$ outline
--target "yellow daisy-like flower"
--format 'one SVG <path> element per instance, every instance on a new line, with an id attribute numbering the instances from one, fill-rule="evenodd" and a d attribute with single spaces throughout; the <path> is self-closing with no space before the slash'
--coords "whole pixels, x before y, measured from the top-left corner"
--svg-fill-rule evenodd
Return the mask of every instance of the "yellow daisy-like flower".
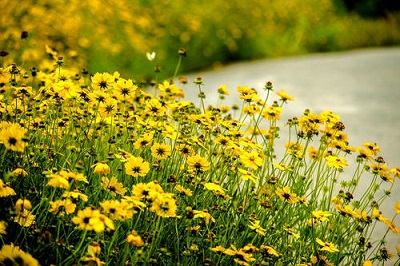
<path id="1" fill-rule="evenodd" d="M 206 159 L 202 157 L 198 154 L 194 155 L 196 156 L 189 156 L 187 160 L 188 167 L 189 171 L 193 171 L 197 173 L 202 173 L 209 169 L 209 167 L 210 163 Z"/>
<path id="2" fill-rule="evenodd" d="M 101 181 L 101 185 L 105 190 L 109 191 L 112 195 L 116 196 L 117 194 L 122 196 L 126 194 L 127 189 L 125 188 L 124 187 L 122 183 L 118 182 L 118 179 L 114 176 L 110 178 L 110 179 L 106 177 L 102 177 Z"/>
<path id="3" fill-rule="evenodd" d="M 183 194 L 190 197 L 191 195 L 192 197 L 193 193 L 190 189 L 187 189 L 180 185 L 176 185 L 175 188 L 176 190 L 182 194 Z"/>
<path id="4" fill-rule="evenodd" d="M 7 222 L 2 220 L 1 222 L 0 220 L 0 234 L 5 234 L 3 235 L 7 234 L 7 230 L 6 232 L 7 226 Z"/>
<path id="5" fill-rule="evenodd" d="M 50 203 L 51 208 L 50 206 L 49 212 L 54 214 L 57 215 L 63 216 L 66 214 L 73 214 L 76 208 L 76 204 L 74 203 L 69 199 L 62 199 L 64 200 L 60 200 L 52 201 Z"/>
<path id="6" fill-rule="evenodd" d="M 280 90 L 279 92 L 276 92 L 276 96 L 277 94 L 281 99 L 283 102 L 292 101 L 294 100 L 294 97 L 288 95 L 284 90 Z"/>
<path id="7" fill-rule="evenodd" d="M 134 246 L 139 247 L 143 246 L 144 244 L 144 242 L 138 233 L 134 230 L 133 229 L 129 235 L 128 235 L 126 239 L 127 243 L 128 243 Z"/>
<path id="8" fill-rule="evenodd" d="M 105 72 L 106 73 L 97 73 L 91 78 L 92 84 L 92 85 L 95 89 L 106 90 L 110 89 L 114 84 L 115 82 L 115 78 L 111 75 L 110 74 Z"/>
<path id="9" fill-rule="evenodd" d="M 163 194 L 158 194 L 158 195 L 152 204 L 150 208 L 150 211 L 154 212 L 158 215 L 165 218 L 171 217 L 175 217 L 176 215 L 177 205 L 175 199 L 172 198 L 173 194 L 169 194 L 165 193 Z"/>
<path id="10" fill-rule="evenodd" d="M 91 168 L 94 168 L 93 171 L 94 174 L 105 175 L 106 175 L 110 173 L 110 167 L 104 162 L 99 162 L 91 166 Z"/>
<path id="11" fill-rule="evenodd" d="M 240 156 L 241 161 L 244 167 L 247 168 L 251 168 L 255 170 L 256 170 L 260 167 L 261 167 L 264 161 L 260 155 L 255 151 L 251 151 L 253 152 L 243 152 Z"/>
<path id="12" fill-rule="evenodd" d="M 259 220 L 254 220 L 256 221 L 252 222 L 251 223 L 248 227 L 257 233 L 263 236 L 267 235 L 265 234 L 266 230 L 265 229 L 261 227 L 260 222 Z"/>
<path id="13" fill-rule="evenodd" d="M 0 265 L 21 265 L 38 266 L 40 265 L 38 261 L 31 255 L 21 250 L 18 246 L 14 246 L 13 244 L 9 245 L 5 245 L 1 248 L 0 253 Z"/>
<path id="14" fill-rule="evenodd" d="M 129 158 L 128 159 L 125 163 L 126 174 L 130 175 L 134 177 L 139 177 L 139 176 L 143 177 L 147 175 L 147 174 L 150 170 L 150 166 L 148 162 L 143 159 L 144 158 L 138 157 L 133 156 Z"/>
<path id="15" fill-rule="evenodd" d="M 1 129 L 0 132 L 0 143 L 1 143 L 8 149 L 18 152 L 23 152 L 25 148 L 27 145 L 26 136 L 28 131 L 24 128 L 19 125 L 20 124 L 10 123 L 2 123 Z"/>
<path id="16" fill-rule="evenodd" d="M 0 181 L 0 198 L 2 197 L 6 197 L 16 195 L 16 193 L 13 188 L 9 187 L 6 183 L 5 184 L 1 178 Z"/>
<path id="17" fill-rule="evenodd" d="M 340 250 L 336 248 L 334 244 L 329 242 L 325 242 L 318 238 L 316 238 L 316 242 L 321 246 L 320 250 L 331 252 L 337 252 Z"/>
<path id="18" fill-rule="evenodd" d="M 344 158 L 340 158 L 336 156 L 332 155 L 328 155 L 325 159 L 326 159 L 328 167 L 334 167 L 338 169 L 342 169 L 346 167 L 348 165 L 346 159 Z"/>
<path id="19" fill-rule="evenodd" d="M 160 143 L 155 143 L 151 148 L 152 156 L 159 160 L 162 160 L 168 158 L 171 154 L 171 148 L 169 145 Z"/>
<path id="20" fill-rule="evenodd" d="M 294 193 L 291 193 L 290 187 L 286 186 L 282 188 L 278 188 L 276 191 L 276 194 L 283 200 L 289 203 L 293 203 L 291 204 L 298 202 L 299 200 L 298 196 Z"/>

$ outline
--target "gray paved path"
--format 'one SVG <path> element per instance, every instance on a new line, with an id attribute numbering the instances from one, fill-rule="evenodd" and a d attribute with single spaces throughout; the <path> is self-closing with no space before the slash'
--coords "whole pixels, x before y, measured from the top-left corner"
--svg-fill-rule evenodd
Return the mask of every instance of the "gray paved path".
<path id="1" fill-rule="evenodd" d="M 191 83 L 197 75 L 202 77 L 205 85 L 204 90 L 207 96 L 206 103 L 215 104 L 218 96 L 216 92 L 218 87 L 223 84 L 227 85 L 231 95 L 227 103 L 239 102 L 236 92 L 237 85 L 245 85 L 256 88 L 260 93 L 266 81 L 272 81 L 276 92 L 282 88 L 290 95 L 295 97 L 295 101 L 289 103 L 284 110 L 284 117 L 300 116 L 307 107 L 317 113 L 324 110 L 330 110 L 340 115 L 346 127 L 345 131 L 349 136 L 350 144 L 357 147 L 365 142 L 375 142 L 381 147 L 383 156 L 390 168 L 400 167 L 400 47 L 386 48 L 366 49 L 334 53 L 316 54 L 279 59 L 261 60 L 232 64 L 219 69 L 186 75 Z M 392 218 L 394 202 L 400 201 L 400 180 L 397 179 L 392 195 L 384 209 L 385 216 Z M 197 91 L 192 84 L 185 88 L 186 98 L 198 103 Z M 390 238 L 391 251 L 395 253 L 394 246 L 400 246 L 400 235 Z M 400 218 L 398 217 L 395 222 L 400 228 Z M 193 93 L 189 92 L 192 85 Z"/>

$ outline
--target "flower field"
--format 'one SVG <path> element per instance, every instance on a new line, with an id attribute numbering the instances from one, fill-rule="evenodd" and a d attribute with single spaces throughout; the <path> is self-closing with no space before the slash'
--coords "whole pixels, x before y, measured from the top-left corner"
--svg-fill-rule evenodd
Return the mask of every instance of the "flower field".
<path id="1" fill-rule="evenodd" d="M 224 97 L 230 93 L 223 84 L 218 88 L 219 100 L 216 106 L 205 106 L 202 77 L 189 81 L 182 77 L 147 86 L 121 76 L 118 72 L 89 74 L 86 69 L 75 68 L 54 52 L 54 59 L 48 61 L 48 70 L 24 69 L 14 64 L 1 68 L 0 129 L 1 196 L 0 228 L 1 238 L 0 263 L 6 265 L 225 265 L 233 262 L 240 265 L 382 265 L 400 252 L 399 247 L 385 246 L 386 235 L 400 232 L 393 219 L 400 213 L 400 201 L 394 205 L 396 216 L 388 217 L 378 208 L 390 194 L 390 189 L 400 176 L 400 168 L 390 168 L 380 156 L 380 147 L 372 142 L 351 146 L 339 115 L 329 110 L 318 114 L 307 110 L 297 118 L 281 121 L 280 116 L 287 104 L 294 99 L 284 91 L 275 91 L 272 82 L 266 82 L 264 88 L 237 87 L 242 105 L 224 106 Z M 184 99 L 184 94 L 196 87 L 200 100 L 199 106 Z M 355 192 L 361 179 L 371 180 L 368 188 L 360 194 Z M 387 232 L 378 239 L 373 238 L 374 228 L 382 224 Z M 276 147 L 281 132 L 288 132 L 284 147 Z M 181 48 L 177 54 L 180 63 L 187 53 Z M 341 178 L 345 172 L 351 179 Z M 285 151 L 278 155 L 279 148 Z"/>
<path id="2" fill-rule="evenodd" d="M 205 83 L 200 76 L 190 81 L 182 75 L 183 71 L 211 66 L 225 61 L 350 48 L 365 45 L 385 45 L 399 42 L 398 17 L 394 14 L 372 23 L 357 17 L 336 17 L 331 0 L 310 1 L 308 6 L 299 1 L 284 1 L 272 4 L 265 1 L 215 1 L 213 8 L 204 8 L 208 1 L 138 1 L 137 6 L 128 1 L 110 1 L 107 9 L 101 1 L 3 1 L 0 5 L 3 15 L 0 20 L 0 166 L 0 265 L 333 265 L 380 265 L 400 263 L 400 245 L 392 246 L 385 241 L 389 236 L 400 233 L 396 220 L 400 214 L 400 201 L 395 202 L 393 214 L 389 215 L 380 208 L 388 197 L 397 196 L 390 190 L 400 177 L 400 167 L 387 165 L 376 142 L 350 143 L 340 115 L 328 110 L 318 113 L 308 110 L 283 122 L 281 115 L 295 99 L 283 90 L 276 90 L 269 80 L 260 88 L 237 86 L 240 104 L 228 105 L 225 101 L 230 92 L 222 79 L 218 92 L 218 102 L 212 106 L 205 103 Z M 185 99 L 187 94 L 198 94 L 198 105 Z M 351 37 L 360 30 L 369 33 L 356 40 Z M 382 236 L 376 234 L 377 228 L 384 228 Z M 351 26 L 349 35 L 342 35 Z"/>

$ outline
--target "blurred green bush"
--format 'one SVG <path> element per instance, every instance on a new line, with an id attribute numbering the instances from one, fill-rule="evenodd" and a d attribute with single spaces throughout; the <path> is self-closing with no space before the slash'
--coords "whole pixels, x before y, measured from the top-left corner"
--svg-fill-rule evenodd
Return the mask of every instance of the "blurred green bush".
<path id="1" fill-rule="evenodd" d="M 186 48 L 188 57 L 183 64 L 183 71 L 191 71 L 214 66 L 223 63 L 236 60 L 286 56 L 314 52 L 332 51 L 371 46 L 396 45 L 400 44 L 400 13 L 386 11 L 385 16 L 373 19 L 366 19 L 346 8 L 341 0 L 310 0 L 306 2 L 298 0 L 250 0 L 246 1 L 202 0 L 195 1 L 143 0 L 131 1 L 125 0 L 93 1 L 64 0 L 27 0 L 22 2 L 6 0 L 0 3 L 2 14 L 0 18 L 0 50 L 9 53 L 4 59 L 6 63 L 29 64 L 25 62 L 35 62 L 40 68 L 39 61 L 53 49 L 70 60 L 77 60 L 86 63 L 89 71 L 113 71 L 118 69 L 122 74 L 137 78 L 151 78 L 155 76 L 153 69 L 158 64 L 161 70 L 158 77 L 163 78 L 172 76 L 178 57 L 177 52 L 180 47 Z M 146 57 L 146 52 L 156 51 L 156 58 L 151 63 Z M 20 39 L 23 31 L 28 32 L 28 37 Z"/>

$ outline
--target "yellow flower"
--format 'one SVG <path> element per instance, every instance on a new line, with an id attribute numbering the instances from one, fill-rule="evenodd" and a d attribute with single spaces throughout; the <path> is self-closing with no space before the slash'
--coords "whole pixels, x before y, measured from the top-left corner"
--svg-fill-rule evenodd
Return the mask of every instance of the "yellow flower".
<path id="1" fill-rule="evenodd" d="M 294 193 L 291 193 L 290 187 L 286 186 L 282 188 L 278 188 L 276 191 L 276 194 L 283 200 L 289 203 L 295 203 L 299 201 L 299 200 L 298 196 Z"/>
<path id="2" fill-rule="evenodd" d="M 177 205 L 175 199 L 173 198 L 173 194 L 169 194 L 163 193 L 164 194 L 159 194 L 153 202 L 150 208 L 150 211 L 154 212 L 158 215 L 165 218 L 171 217 L 175 217 L 176 215 Z"/>
<path id="3" fill-rule="evenodd" d="M 176 185 L 175 188 L 176 190 L 182 194 L 183 194 L 190 197 L 191 195 L 192 197 L 193 193 L 190 189 L 187 189 L 180 185 Z"/>
<path id="4" fill-rule="evenodd" d="M 215 218 L 212 217 L 211 214 L 208 213 L 208 210 L 205 209 L 201 211 L 195 210 L 193 210 L 194 215 L 193 218 L 195 219 L 200 218 L 204 218 L 206 223 L 207 226 L 210 222 L 210 221 L 214 222 L 216 221 Z"/>
<path id="5" fill-rule="evenodd" d="M 10 187 L 5 183 L 4 183 L 2 179 L 0 179 L 0 198 L 2 197 L 6 197 L 16 195 L 16 192 Z"/>
<path id="6" fill-rule="evenodd" d="M 105 190 L 109 191 L 112 195 L 116 196 L 117 194 L 122 196 L 126 194 L 127 189 L 123 187 L 123 184 L 119 182 L 117 178 L 113 176 L 110 179 L 104 176 L 101 179 L 101 185 Z"/>
<path id="7" fill-rule="evenodd" d="M 276 96 L 277 94 L 281 99 L 283 102 L 292 101 L 294 100 L 294 97 L 288 95 L 284 90 L 280 90 L 279 92 L 276 92 Z"/>
<path id="8" fill-rule="evenodd" d="M 57 215 L 63 216 L 66 214 L 73 214 L 76 208 L 76 204 L 74 203 L 69 199 L 62 199 L 64 200 L 60 200 L 52 201 L 50 203 L 51 207 L 49 210 L 49 212 L 54 214 Z"/>
<path id="9" fill-rule="evenodd" d="M 209 167 L 210 163 L 204 158 L 202 157 L 198 154 L 194 155 L 196 156 L 189 156 L 187 160 L 188 166 L 189 171 L 194 171 L 197 173 L 202 173 L 207 170 L 209 169 Z"/>
<path id="10" fill-rule="evenodd" d="M 129 235 L 128 235 L 126 239 L 127 243 L 128 243 L 134 246 L 138 247 L 142 247 L 144 244 L 144 242 L 138 233 L 134 230 L 133 229 Z"/>
<path id="11" fill-rule="evenodd" d="M 244 151 L 240 156 L 241 161 L 244 167 L 246 168 L 250 168 L 250 167 L 255 170 L 256 170 L 260 167 L 261 167 L 264 161 L 256 151 L 253 151 L 249 153 Z"/>
<path id="12" fill-rule="evenodd" d="M 145 134 L 139 138 L 135 141 L 134 146 L 135 149 L 139 149 L 148 146 L 152 142 L 153 138 L 153 134 Z"/>
<path id="13" fill-rule="evenodd" d="M 272 256 L 270 255 L 277 257 L 279 257 L 279 254 L 273 247 L 265 245 L 261 245 L 260 248 L 263 254 L 265 254 L 270 257 Z"/>
<path id="14" fill-rule="evenodd" d="M 115 82 L 115 78 L 111 75 L 108 73 L 97 73 L 91 78 L 92 84 L 92 85 L 95 89 L 106 90 L 110 89 L 114 84 Z"/>
<path id="15" fill-rule="evenodd" d="M 334 244 L 329 242 L 325 242 L 318 238 L 316 238 L 316 242 L 320 245 L 321 245 L 320 251 L 321 250 L 331 252 L 337 252 L 339 251 L 335 246 Z"/>
<path id="16" fill-rule="evenodd" d="M 6 230 L 7 228 L 7 222 L 2 220 L 0 222 L 0 234 L 7 234 Z"/>
<path id="17" fill-rule="evenodd" d="M 129 158 L 128 159 L 125 163 L 126 174 L 136 177 L 140 176 L 142 177 L 146 176 L 149 171 L 150 171 L 150 167 L 149 163 L 142 158 L 140 157 L 135 157 L 133 156 Z"/>
<path id="18" fill-rule="evenodd" d="M 20 124 L 10 123 L 2 123 L 1 129 L 0 132 L 0 143 L 1 143 L 8 149 L 18 152 L 23 152 L 25 147 L 27 146 L 27 142 L 26 137 L 28 131 L 24 128 L 19 125 Z"/>
<path id="19" fill-rule="evenodd" d="M 103 214 L 101 214 L 99 210 L 94 209 L 91 207 L 86 207 L 85 209 L 81 210 L 79 210 L 76 216 L 71 219 L 72 222 L 77 225 L 80 230 L 92 230 L 98 233 L 104 232 L 103 231 L 107 228 L 115 231 L 115 227 L 111 219 L 110 219 Z"/>
<path id="20" fill-rule="evenodd" d="M 334 167 L 338 169 L 342 169 L 346 167 L 348 165 L 346 159 L 344 158 L 340 158 L 336 156 L 332 155 L 328 155 L 326 158 L 327 163 L 328 167 Z"/>
<path id="21" fill-rule="evenodd" d="M 9 245 L 5 245 L 1 248 L 0 253 L 0 265 L 20 265 L 39 266 L 39 262 L 31 255 L 21 250 L 18 246 L 14 246 L 13 244 Z"/>
<path id="22" fill-rule="evenodd" d="M 159 160 L 162 160 L 168 158 L 171 154 L 171 148 L 169 145 L 165 144 L 155 143 L 151 148 L 152 156 Z"/>
<path id="23" fill-rule="evenodd" d="M 363 266 L 373 266 L 372 262 L 370 260 L 366 260 L 365 262 L 364 260 Z"/>
<path id="24" fill-rule="evenodd" d="M 17 216 L 14 218 L 14 222 L 18 223 L 20 225 L 25 227 L 29 227 L 33 224 L 35 217 L 35 215 L 31 214 L 31 212 L 26 209 L 21 210 L 23 211 L 18 212 Z"/>
<path id="25" fill-rule="evenodd" d="M 229 96 L 229 93 L 227 89 L 227 85 L 224 84 L 224 85 L 219 86 L 218 88 L 218 92 L 220 95 L 224 95 Z"/>
<path id="26" fill-rule="evenodd" d="M 99 162 L 91 166 L 91 168 L 94 168 L 93 171 L 94 174 L 105 175 L 106 175 L 110 173 L 110 167 L 104 162 Z"/>
<path id="27" fill-rule="evenodd" d="M 400 214 L 400 201 L 396 201 L 394 208 L 396 213 L 399 214 Z"/>
<path id="28" fill-rule="evenodd" d="M 252 221 L 250 225 L 248 225 L 250 229 L 254 230 L 257 233 L 263 236 L 265 236 L 265 234 L 266 230 L 260 226 L 260 222 L 259 220 L 255 220 L 253 223 Z"/>

